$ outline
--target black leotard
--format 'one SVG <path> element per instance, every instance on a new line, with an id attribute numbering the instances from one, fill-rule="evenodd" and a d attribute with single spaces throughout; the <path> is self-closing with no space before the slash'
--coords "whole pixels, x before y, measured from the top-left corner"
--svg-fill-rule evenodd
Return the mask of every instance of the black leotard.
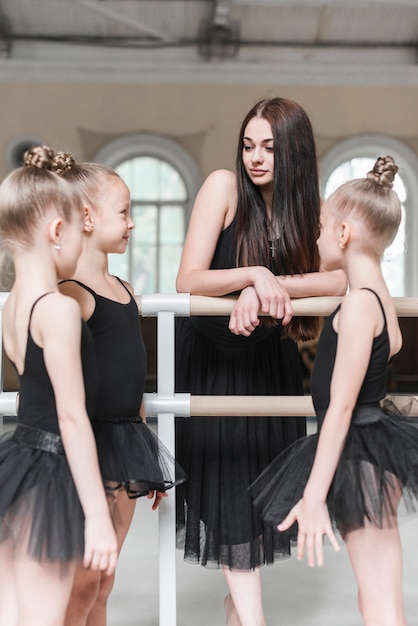
<path id="1" fill-rule="evenodd" d="M 43 350 L 32 338 L 30 328 L 32 313 L 39 298 L 32 307 L 29 320 L 27 345 L 23 373 L 19 376 L 20 384 L 17 428 L 3 436 L 0 443 L 0 541 L 13 540 L 15 547 L 24 542 L 29 531 L 28 553 L 31 558 L 41 561 L 68 561 L 82 556 L 84 548 L 84 516 L 64 450 L 60 435 L 54 392 L 45 364 Z M 98 375 L 92 337 L 85 323 L 80 320 L 82 325 L 81 352 L 87 409 L 91 414 L 94 410 L 98 384 Z"/>
<path id="2" fill-rule="evenodd" d="M 343 536 L 348 533 L 364 526 L 365 519 L 382 529 L 396 524 L 396 513 L 398 502 L 398 491 L 400 486 L 408 511 L 415 508 L 414 502 L 418 496 L 418 420 L 381 408 L 380 402 L 386 394 L 386 381 L 390 349 L 385 313 L 379 297 L 375 293 L 381 307 L 384 323 L 382 331 L 373 341 L 368 368 L 358 396 L 351 423 L 328 495 L 327 502 L 331 517 Z M 303 494 L 314 461 L 319 433 L 299 440 L 275 460 L 250 488 L 255 504 L 265 520 L 275 525 L 281 522 Z M 312 397 L 317 412 L 320 431 L 330 400 L 330 386 L 337 348 L 338 335 L 333 326 L 333 320 L 338 311 L 339 306 L 326 321 L 319 341 L 312 378 Z M 290 534 L 295 533 L 296 529 L 292 527 Z"/>
<path id="3" fill-rule="evenodd" d="M 136 497 L 148 494 L 150 490 L 164 491 L 185 480 L 185 474 L 175 463 L 173 457 L 153 432 L 140 417 L 140 409 L 144 389 L 146 370 L 146 353 L 142 335 L 138 309 L 134 298 L 119 278 L 129 297 L 129 302 L 123 304 L 100 295 L 88 286 L 78 281 L 74 281 L 93 296 L 95 303 L 95 308 L 87 323 L 94 341 L 100 378 L 100 386 L 95 411 L 92 417 L 92 423 L 96 441 L 101 471 L 107 488 L 112 491 L 121 487 L 126 489 L 130 497 Z"/>

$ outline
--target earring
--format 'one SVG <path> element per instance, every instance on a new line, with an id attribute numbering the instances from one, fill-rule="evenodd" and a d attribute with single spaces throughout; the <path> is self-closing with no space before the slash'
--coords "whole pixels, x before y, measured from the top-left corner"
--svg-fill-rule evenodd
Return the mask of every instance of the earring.
<path id="1" fill-rule="evenodd" d="M 61 249 L 61 245 L 58 243 L 59 244 L 54 244 L 54 248 L 57 250 L 60 250 Z"/>
<path id="2" fill-rule="evenodd" d="M 345 244 L 341 242 L 339 242 L 339 246 L 342 250 L 343 249 L 345 248 Z"/>

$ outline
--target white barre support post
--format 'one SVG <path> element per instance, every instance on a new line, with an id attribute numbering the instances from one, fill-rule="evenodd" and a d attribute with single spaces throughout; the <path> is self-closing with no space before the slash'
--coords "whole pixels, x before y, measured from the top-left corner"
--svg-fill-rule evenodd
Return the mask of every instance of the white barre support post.
<path id="1" fill-rule="evenodd" d="M 186 316 L 190 315 L 190 294 L 152 294 L 141 297 L 141 311 L 143 316 L 152 315 L 157 315 L 157 398 L 161 405 L 157 407 L 158 427 L 158 435 L 161 441 L 175 457 L 175 401 L 174 397 L 175 381 L 175 314 Z M 177 626 L 176 581 L 176 548 L 175 489 L 169 493 L 169 498 L 162 501 L 159 508 L 159 626 Z"/>
<path id="2" fill-rule="evenodd" d="M 4 380 L 4 374 L 3 351 L 3 340 L 2 331 L 0 330 L 0 395 L 0 436 L 3 431 L 3 415 L 5 415 L 7 411 L 7 402 L 5 403 L 3 388 Z M 0 292 L 0 329 L 2 328 L 2 313 L 4 304 L 6 301 L 9 294 L 6 292 Z"/>
<path id="3" fill-rule="evenodd" d="M 173 489 L 166 500 L 162 500 L 159 509 L 159 626 L 176 626 L 176 573 L 175 552 L 176 548 L 175 489 Z M 169 400 L 174 398 L 174 387 L 175 371 L 174 367 L 175 351 L 174 343 L 175 337 L 174 312 L 159 312 L 158 316 L 157 349 L 158 397 Z M 175 414 L 171 408 L 171 412 L 158 412 L 158 436 L 162 442 L 174 456 L 175 452 Z"/>

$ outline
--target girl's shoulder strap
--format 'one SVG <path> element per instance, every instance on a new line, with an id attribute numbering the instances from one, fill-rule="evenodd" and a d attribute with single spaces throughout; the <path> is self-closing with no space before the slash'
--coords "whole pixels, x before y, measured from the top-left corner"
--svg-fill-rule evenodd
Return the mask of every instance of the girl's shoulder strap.
<path id="1" fill-rule="evenodd" d="M 59 284 L 62 284 L 68 282 L 73 282 L 77 284 L 81 287 L 87 291 L 94 297 L 96 297 L 96 294 L 93 289 L 92 289 L 88 286 L 80 281 L 79 281 L 75 279 L 66 279 L 60 281 Z"/>
<path id="2" fill-rule="evenodd" d="M 45 292 L 47 293 L 43 294 L 36 299 L 32 305 L 32 306 L 30 310 L 28 324 L 28 330 L 29 330 L 34 309 L 36 305 L 41 299 L 50 294 L 54 292 Z"/>
<path id="3" fill-rule="evenodd" d="M 387 323 L 387 321 L 385 311 L 380 297 L 377 292 L 372 289 L 368 287 L 364 287 L 360 289 L 371 291 L 369 292 L 373 293 L 376 297 L 377 299 L 381 309 L 384 320 L 385 326 Z"/>
<path id="4" fill-rule="evenodd" d="M 133 296 L 131 292 L 127 287 L 123 280 L 117 276 L 114 277 L 120 282 L 120 283 L 127 292 L 132 300 Z"/>

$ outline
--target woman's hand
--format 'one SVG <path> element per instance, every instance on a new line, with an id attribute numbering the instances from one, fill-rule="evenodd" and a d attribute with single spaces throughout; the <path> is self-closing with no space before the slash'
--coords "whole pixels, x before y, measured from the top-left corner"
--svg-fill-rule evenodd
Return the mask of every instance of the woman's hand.
<path id="1" fill-rule="evenodd" d="M 293 310 L 288 292 L 282 287 L 274 274 L 266 268 L 261 266 L 249 268 L 251 271 L 252 283 L 260 302 L 261 311 L 273 318 L 282 320 L 282 325 L 285 326 L 291 321 L 293 314 Z"/>
<path id="2" fill-rule="evenodd" d="M 312 567 L 316 565 L 321 566 L 324 564 L 323 553 L 323 536 L 327 535 L 335 551 L 338 552 L 340 548 L 332 527 L 327 506 L 325 502 L 317 501 L 303 497 L 291 510 L 285 519 L 277 527 L 280 532 L 289 529 L 296 521 L 298 525 L 297 550 L 297 556 L 298 560 L 303 560 L 305 548 L 306 546 L 306 552 L 308 565 Z"/>
<path id="3" fill-rule="evenodd" d="M 232 310 L 230 318 L 229 327 L 230 331 L 237 335 L 249 336 L 260 323 L 259 316 L 260 310 L 273 318 L 282 320 L 283 325 L 288 324 L 292 318 L 293 312 L 289 294 L 282 287 L 272 272 L 263 266 L 251 267 L 251 273 L 253 284 L 244 288 L 241 292 Z"/>
<path id="4" fill-rule="evenodd" d="M 255 290 L 251 285 L 242 290 L 231 312 L 229 324 L 229 328 L 232 333 L 236 335 L 240 335 L 249 336 L 259 324 L 260 322 L 258 315 L 260 310 L 260 301 Z"/>

